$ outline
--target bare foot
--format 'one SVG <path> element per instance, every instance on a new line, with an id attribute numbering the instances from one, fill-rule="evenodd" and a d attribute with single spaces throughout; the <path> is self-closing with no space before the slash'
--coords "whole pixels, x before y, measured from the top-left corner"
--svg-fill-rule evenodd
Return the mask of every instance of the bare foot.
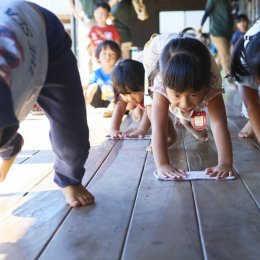
<path id="1" fill-rule="evenodd" d="M 190 122 L 185 120 L 181 120 L 181 122 L 186 129 L 194 136 L 194 138 L 200 141 L 204 142 L 208 141 L 208 134 L 206 129 L 202 130 L 197 130 L 194 128 L 193 127 Z"/>
<path id="2" fill-rule="evenodd" d="M 206 129 L 202 130 L 199 130 L 201 131 L 194 129 L 192 126 L 191 129 L 188 129 L 190 132 L 194 137 L 196 139 L 202 142 L 207 142 L 208 140 L 208 133 Z"/>
<path id="3" fill-rule="evenodd" d="M 146 152 L 151 152 L 152 154 L 152 145 L 151 143 L 148 147 L 147 145 Z"/>
<path id="4" fill-rule="evenodd" d="M 182 125 L 179 118 L 175 117 L 174 120 L 174 126 L 177 126 L 178 127 Z"/>
<path id="5" fill-rule="evenodd" d="M 64 188 L 61 189 L 65 197 L 66 202 L 72 207 L 79 207 L 89 205 L 94 203 L 94 196 L 82 185 L 79 185 L 75 186 L 68 186 Z"/>
<path id="6" fill-rule="evenodd" d="M 250 123 L 250 122 L 249 120 L 246 124 L 241 130 L 238 134 L 239 137 L 242 138 L 252 138 L 254 137 L 254 133 Z"/>
<path id="7" fill-rule="evenodd" d="M 137 121 L 135 122 L 141 121 L 142 116 L 143 112 L 142 109 L 141 109 L 138 107 L 136 107 L 132 112 L 132 117 L 133 121 Z"/>
<path id="8" fill-rule="evenodd" d="M 105 118 L 112 117 L 113 112 L 115 105 L 115 103 L 114 102 L 110 102 L 110 103 L 107 107 L 106 109 L 103 113 L 102 117 Z"/>
<path id="9" fill-rule="evenodd" d="M 10 169 L 18 154 L 18 153 L 11 158 L 6 160 L 2 160 L 2 162 L 0 164 L 0 183 L 4 181 Z M 21 138 L 21 149 L 24 143 L 24 141 L 22 137 Z"/>
<path id="10" fill-rule="evenodd" d="M 168 148 L 169 148 L 174 145 L 177 141 L 177 133 L 174 126 L 176 126 L 175 121 L 173 125 L 173 123 L 171 119 L 169 117 L 168 126 L 168 135 L 167 140 Z"/>
<path id="11" fill-rule="evenodd" d="M 177 139 L 177 133 L 174 126 L 172 121 L 170 117 L 169 116 L 168 123 L 168 132 L 167 141 L 168 149 L 172 148 L 172 146 L 176 143 Z M 146 149 L 147 152 L 152 152 L 152 144 L 150 144 Z"/>
<path id="12" fill-rule="evenodd" d="M 105 110 L 102 115 L 103 118 L 107 118 L 112 117 L 112 115 L 113 111 L 111 110 Z"/>
<path id="13" fill-rule="evenodd" d="M 170 149 L 174 146 L 177 141 L 177 133 L 175 129 L 172 124 L 169 123 L 168 128 L 168 132 L 167 143 L 168 149 Z M 150 144 L 146 149 L 147 152 L 153 152 L 152 149 L 152 144 Z"/>

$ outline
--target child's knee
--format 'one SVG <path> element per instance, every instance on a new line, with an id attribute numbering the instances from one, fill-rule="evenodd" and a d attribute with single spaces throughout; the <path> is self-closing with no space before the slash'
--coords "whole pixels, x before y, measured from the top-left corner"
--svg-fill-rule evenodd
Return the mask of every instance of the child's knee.
<path id="1" fill-rule="evenodd" d="M 23 137 L 18 133 L 15 133 L 10 139 L 6 140 L 5 136 L 5 132 L 3 135 L 3 136 L 0 149 L 0 155 L 4 160 L 8 160 L 10 159 L 14 156 L 18 154 L 21 150 L 24 143 Z"/>

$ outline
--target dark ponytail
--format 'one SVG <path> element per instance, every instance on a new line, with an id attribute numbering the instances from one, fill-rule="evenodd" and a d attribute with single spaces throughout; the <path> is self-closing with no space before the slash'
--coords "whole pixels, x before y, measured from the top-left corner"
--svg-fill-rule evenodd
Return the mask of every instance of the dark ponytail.
<path id="1" fill-rule="evenodd" d="M 240 81 L 240 76 L 249 76 L 250 74 L 245 64 L 242 64 L 242 60 L 245 60 L 244 47 L 244 37 L 241 37 L 235 46 L 231 56 L 230 75 L 234 80 Z"/>
<path id="2" fill-rule="evenodd" d="M 231 69 L 230 76 L 234 79 L 240 81 L 240 76 L 251 76 L 251 75 L 255 78 L 260 78 L 260 47 L 259 49 L 260 43 L 260 31 L 256 34 L 248 37 L 249 42 L 246 46 L 246 48 L 244 48 L 244 37 L 241 38 L 235 46 L 234 50 L 231 57 Z"/>
<path id="3" fill-rule="evenodd" d="M 245 52 L 245 60 L 251 75 L 256 79 L 260 79 L 260 32 L 258 32 L 258 33 L 252 36 L 251 35 L 251 39 L 249 39 L 249 42 L 246 47 Z"/>

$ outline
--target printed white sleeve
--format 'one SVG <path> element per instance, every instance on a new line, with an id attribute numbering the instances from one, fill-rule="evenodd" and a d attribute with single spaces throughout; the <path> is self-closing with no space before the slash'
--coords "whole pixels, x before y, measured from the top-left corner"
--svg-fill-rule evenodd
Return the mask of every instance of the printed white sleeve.
<path id="1" fill-rule="evenodd" d="M 155 35 L 152 35 L 150 40 L 145 44 L 143 54 L 143 63 L 145 71 L 145 81 L 144 100 L 144 104 L 145 106 L 152 105 L 152 98 L 149 96 L 148 91 L 149 84 L 148 82 L 148 78 L 151 73 L 155 67 L 157 60 L 158 62 L 160 52 L 157 50 L 158 46 L 157 41 L 158 43 L 158 35 L 154 34 Z"/>
<path id="2" fill-rule="evenodd" d="M 16 37 L 14 33 L 6 27 L 0 26 L 0 35 L 1 39 L 0 46 L 0 76 L 9 86 L 10 84 L 11 78 L 10 73 L 11 75 L 11 70 L 16 67 L 19 66 L 23 59 L 23 49 Z"/>

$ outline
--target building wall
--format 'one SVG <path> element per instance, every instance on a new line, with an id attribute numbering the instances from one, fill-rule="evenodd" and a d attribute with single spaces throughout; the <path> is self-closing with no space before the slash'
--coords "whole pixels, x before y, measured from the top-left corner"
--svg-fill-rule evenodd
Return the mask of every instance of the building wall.
<path id="1" fill-rule="evenodd" d="M 145 4 L 146 4 L 149 17 L 146 21 L 142 21 L 138 20 L 135 16 L 131 18 L 132 25 L 132 29 L 133 41 L 134 45 L 141 47 L 144 45 L 153 33 L 159 33 L 159 11 L 167 11 L 200 10 L 204 10 L 206 2 L 206 0 L 181 0 L 176 1 L 172 0 L 144 0 Z M 168 21 L 173 23 L 175 21 Z"/>

